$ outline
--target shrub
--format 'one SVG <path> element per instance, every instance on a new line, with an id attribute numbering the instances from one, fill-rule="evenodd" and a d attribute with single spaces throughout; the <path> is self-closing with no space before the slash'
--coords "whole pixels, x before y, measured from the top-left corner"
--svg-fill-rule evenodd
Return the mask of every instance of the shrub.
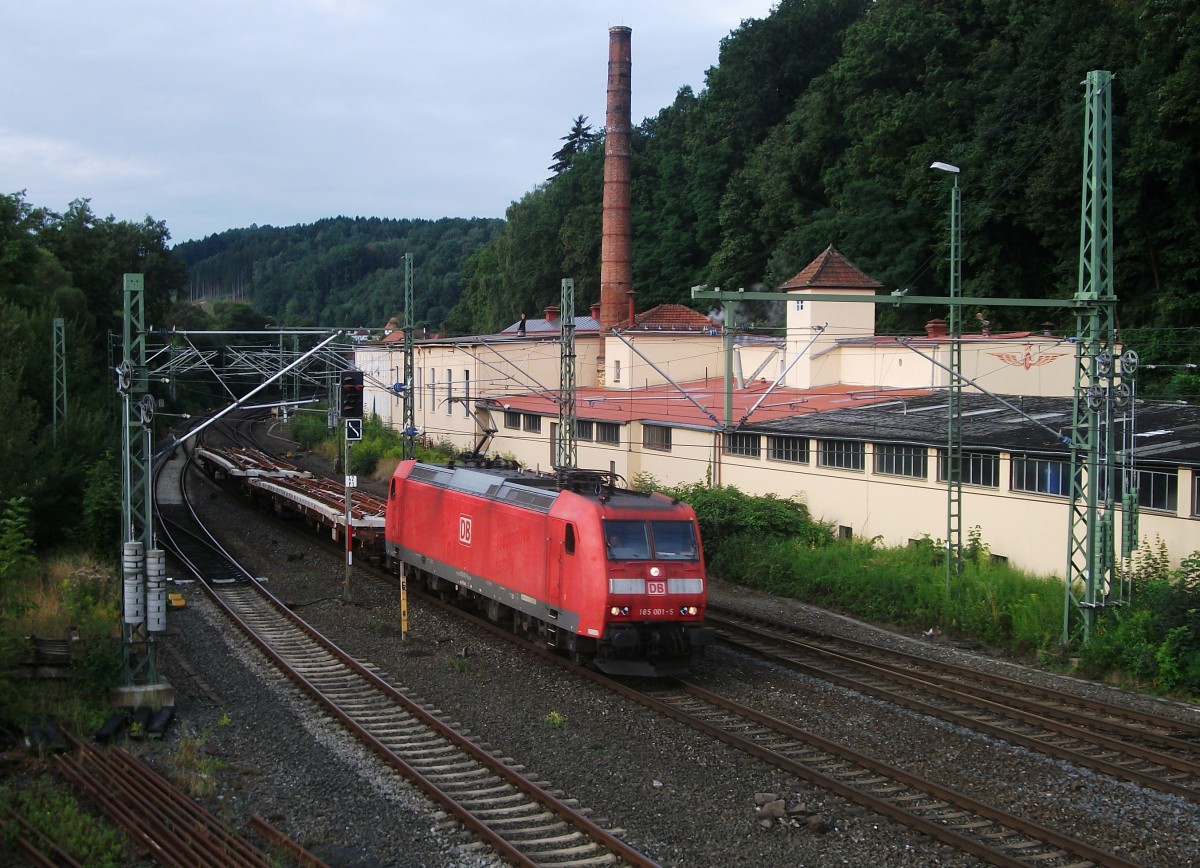
<path id="1" fill-rule="evenodd" d="M 314 412 L 298 412 L 289 418 L 289 427 L 290 437 L 298 443 L 302 449 L 311 450 L 319 443 L 330 438 L 333 434 L 328 427 L 328 417 L 325 410 Z"/>
<path id="2" fill-rule="evenodd" d="M 832 525 L 813 520 L 805 503 L 793 498 L 782 498 L 772 494 L 761 496 L 748 495 L 733 486 L 710 487 L 700 484 L 689 484 L 663 489 L 663 493 L 690 504 L 696 512 L 705 550 L 711 559 L 717 557 L 737 538 L 748 537 L 764 542 L 780 539 L 791 539 L 802 545 L 817 547 L 827 545 L 833 541 Z M 639 477 L 634 478 L 639 482 L 645 481 Z"/>
<path id="3" fill-rule="evenodd" d="M 7 502 L 0 517 L 0 613 L 10 617 L 20 617 L 29 607 L 29 581 L 35 574 L 37 566 L 32 537 L 29 532 L 29 509 L 25 497 L 15 497 Z"/>

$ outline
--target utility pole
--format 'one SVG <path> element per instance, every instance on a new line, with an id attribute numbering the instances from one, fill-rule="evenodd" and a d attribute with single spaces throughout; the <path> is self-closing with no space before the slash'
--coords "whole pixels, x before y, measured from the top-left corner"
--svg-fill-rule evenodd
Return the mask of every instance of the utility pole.
<path id="1" fill-rule="evenodd" d="M 1097 608 L 1123 601 L 1123 585 L 1116 581 L 1114 543 L 1115 489 L 1118 477 L 1115 458 L 1113 409 L 1118 390 L 1115 351 L 1115 295 L 1113 290 L 1111 72 L 1091 71 L 1086 77 L 1078 286 L 1076 296 L 1076 372 L 1074 392 L 1070 485 L 1070 521 L 1062 641 L 1066 645 L 1070 639 L 1072 610 L 1081 614 L 1082 642 L 1089 641 Z M 1125 520 L 1136 525 L 1136 489 L 1133 498 L 1126 498 Z M 1128 353 L 1120 360 L 1129 378 L 1136 369 L 1136 355 Z M 1123 534 L 1123 542 L 1136 548 L 1136 532 Z"/>
<path id="2" fill-rule="evenodd" d="M 353 603 L 351 579 L 353 554 L 353 533 L 352 492 L 358 481 L 351 471 L 351 441 L 362 440 L 364 407 L 364 373 L 360 370 L 347 370 L 340 374 L 340 414 L 343 420 L 344 436 L 344 523 L 345 551 L 344 602 Z"/>
<path id="3" fill-rule="evenodd" d="M 54 317 L 52 323 L 53 392 L 53 412 L 52 445 L 57 447 L 60 427 L 65 429 L 67 418 L 66 376 L 65 325 L 64 317 Z"/>
<path id="4" fill-rule="evenodd" d="M 559 472 L 577 468 L 576 356 L 574 300 L 574 280 L 566 277 L 561 282 L 560 322 L 561 326 L 559 422 L 556 449 L 555 467 Z"/>
<path id="5" fill-rule="evenodd" d="M 415 343 L 413 276 L 412 253 L 406 253 L 404 258 L 405 266 L 404 310 L 404 382 L 402 440 L 402 458 L 407 459 L 415 458 L 417 429 L 415 425 Z"/>
<path id="6" fill-rule="evenodd" d="M 171 694 L 169 685 L 160 680 L 157 668 L 156 647 L 147 618 L 147 580 L 148 566 L 155 574 L 156 592 L 163 591 L 159 566 L 162 554 L 154 545 L 153 508 L 152 427 L 155 401 L 150 393 L 146 359 L 146 332 L 144 320 L 144 275 L 125 274 L 123 280 L 123 326 L 122 361 L 116 370 L 118 391 L 123 403 L 122 523 L 121 594 L 122 661 L 120 691 L 122 704 L 138 707 L 156 703 L 161 706 Z M 164 601 L 155 598 L 156 608 Z"/>
<path id="7" fill-rule="evenodd" d="M 962 416 L 962 390 L 961 257 L 961 205 L 958 167 L 938 160 L 929 168 L 951 174 L 953 178 L 950 213 L 950 274 L 949 287 L 951 302 L 948 312 L 949 366 L 951 373 L 947 385 L 947 447 L 945 469 L 947 493 L 946 590 L 950 592 L 952 580 L 962 574 Z"/>

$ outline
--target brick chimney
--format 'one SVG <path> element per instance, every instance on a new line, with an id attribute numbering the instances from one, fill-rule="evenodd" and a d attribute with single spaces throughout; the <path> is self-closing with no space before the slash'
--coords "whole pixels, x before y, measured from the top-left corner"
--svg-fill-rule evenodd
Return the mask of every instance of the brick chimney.
<path id="1" fill-rule="evenodd" d="M 560 311 L 559 307 L 555 305 L 552 305 L 545 308 L 544 313 L 544 317 L 547 322 L 553 322 L 558 320 Z"/>
<path id="2" fill-rule="evenodd" d="M 623 26 L 610 27 L 602 223 L 600 316 L 599 383 L 604 379 L 604 335 L 621 320 L 625 294 L 632 289 L 630 169 L 631 165 L 631 29 Z"/>

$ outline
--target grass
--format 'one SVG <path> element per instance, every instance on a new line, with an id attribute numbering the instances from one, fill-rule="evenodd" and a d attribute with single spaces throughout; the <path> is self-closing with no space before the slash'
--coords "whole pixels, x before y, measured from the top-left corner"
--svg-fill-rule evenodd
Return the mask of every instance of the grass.
<path id="1" fill-rule="evenodd" d="M 71 787 L 50 776 L 36 775 L 31 778 L 7 781 L 0 786 L 0 814 L 11 813 L 20 817 L 72 856 L 80 864 L 102 868 L 114 868 L 131 863 L 130 845 L 127 837 L 113 826 L 87 812 L 76 799 Z M 4 849 L 9 852 L 15 851 L 15 841 L 4 840 Z M 12 835 L 15 829 L 6 825 L 6 835 Z"/>
<path id="2" fill-rule="evenodd" d="M 191 797 L 197 799 L 212 795 L 215 791 L 216 773 L 225 766 L 223 762 L 208 755 L 205 749 L 206 741 L 217 728 L 229 725 L 231 721 L 227 714 L 223 714 L 216 722 L 198 735 L 182 734 L 173 751 L 170 763 L 171 779 L 185 792 Z"/>
<path id="3" fill-rule="evenodd" d="M 965 558 L 963 573 L 954 577 L 947 587 L 944 551 L 929 539 L 913 546 L 882 548 L 869 541 L 839 540 L 817 547 L 791 540 L 764 541 L 744 539 L 728 550 L 739 555 L 713 558 L 713 572 L 738 583 L 823 606 L 865 620 L 915 631 L 935 630 L 947 636 L 970 640 L 1005 653 L 1035 658 L 1057 644 L 1062 630 L 1062 584 L 1055 579 L 1022 573 L 1003 564 L 993 564 L 985 549 Z"/>
<path id="4" fill-rule="evenodd" d="M 22 613 L 6 621 L 3 630 L 3 655 L 0 672 L 0 718 L 18 726 L 36 715 L 56 719 L 63 727 L 76 732 L 92 732 L 109 713 L 108 692 L 119 676 L 120 652 L 117 600 L 118 583 L 113 573 L 85 555 L 69 554 L 42 562 L 22 581 Z M 81 637 L 66 679 L 38 681 L 36 690 L 24 689 L 24 683 L 11 674 L 17 665 L 29 657 L 31 645 L 27 637 L 64 638 L 72 627 Z"/>

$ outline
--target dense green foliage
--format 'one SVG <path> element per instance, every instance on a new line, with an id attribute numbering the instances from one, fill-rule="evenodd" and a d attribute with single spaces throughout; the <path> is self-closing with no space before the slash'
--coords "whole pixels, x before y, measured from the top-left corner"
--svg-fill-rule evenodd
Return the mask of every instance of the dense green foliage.
<path id="1" fill-rule="evenodd" d="M 163 223 L 148 218 L 136 224 L 94 216 L 86 200 L 76 200 L 63 215 L 26 203 L 23 192 L 0 196 L 0 418 L 0 503 L 22 496 L 29 511 L 29 530 L 38 547 L 81 537 L 86 481 L 99 463 L 117 469 L 103 456 L 120 450 L 120 414 L 112 372 L 116 364 L 109 333 L 121 334 L 124 273 L 144 273 L 146 319 L 160 322 L 186 281 L 186 269 L 168 250 L 169 233 Z M 52 320 L 64 318 L 65 350 L 66 414 L 53 441 L 54 387 Z M 102 535 L 115 552 L 118 528 L 110 524 L 106 533 L 93 522 L 86 531 L 87 542 L 95 543 Z M 91 519 L 102 518 L 93 509 Z"/>
<path id="2" fill-rule="evenodd" d="M 0 787 L 0 810 L 5 816 L 19 817 L 72 857 L 76 863 L 101 868 L 118 868 L 136 858 L 130 851 L 129 839 L 113 826 L 100 820 L 82 806 L 71 786 L 59 779 L 44 775 L 26 790 L 22 786 L 23 782 L 13 778 Z M 7 823 L 5 828 L 4 851 L 17 853 L 15 838 L 20 828 L 14 823 Z"/>
<path id="3" fill-rule="evenodd" d="M 1200 550 L 1183 560 L 1179 569 L 1171 571 L 1167 566 L 1169 559 L 1160 542 L 1157 552 L 1147 544 L 1141 549 L 1151 553 L 1141 558 L 1133 574 L 1133 600 L 1129 608 L 1104 610 L 1098 619 L 1092 641 L 1081 651 L 1085 667 L 1092 673 L 1118 672 L 1138 683 L 1149 684 L 1163 691 L 1200 695 Z"/>
<path id="4" fill-rule="evenodd" d="M 173 250 L 189 268 L 188 292 L 190 300 L 229 299 L 248 301 L 275 322 L 286 326 L 381 327 L 391 318 L 403 314 L 405 283 L 404 255 L 413 256 L 414 323 L 438 329 L 460 297 L 464 264 L 470 254 L 497 236 L 500 220 L 447 218 L 434 221 L 336 217 L 305 225 L 277 228 L 268 226 L 234 229 L 177 245 Z"/>
<path id="5" fill-rule="evenodd" d="M 831 243 L 887 287 L 943 296 L 947 285 L 948 181 L 929 164 L 938 159 L 961 167 L 964 294 L 985 297 L 1067 297 L 1077 290 L 1084 95 L 1080 83 L 1091 69 L 1114 71 L 1114 244 L 1122 337 L 1157 369 L 1143 369 L 1142 394 L 1200 398 L 1200 378 L 1194 369 L 1167 367 L 1195 361 L 1200 352 L 1200 262 L 1200 200 L 1195 195 L 1200 171 L 1200 7 L 1168 0 L 969 0 L 783 0 L 767 19 L 747 21 L 722 42 L 720 58 L 699 95 L 684 87 L 674 102 L 633 131 L 633 277 L 641 305 L 689 301 L 690 286 L 779 286 Z M 555 155 L 555 175 L 510 206 L 503 233 L 469 260 L 465 297 L 449 323 L 460 332 L 488 332 L 555 301 L 561 276 L 574 277 L 579 308 L 599 296 L 603 136 Z M 1075 326 L 1068 311 L 1007 308 L 987 313 L 994 329 L 1039 329 L 1047 318 L 1068 334 Z M 880 328 L 914 330 L 938 310 L 890 307 L 879 311 Z M 765 317 L 758 310 L 738 317 L 742 323 Z M 567 141 L 579 142 L 579 118 Z"/>
<path id="6" fill-rule="evenodd" d="M 1030 654 L 1057 646 L 1062 628 L 1063 598 L 1061 582 L 1023 573 L 988 559 L 968 560 L 947 594 L 944 550 L 928 541 L 916 546 L 882 548 L 871 541 L 839 540 L 818 548 L 793 539 L 779 539 L 764 545 L 753 545 L 753 536 L 741 538 L 738 551 L 724 556 L 720 576 L 739 583 L 841 611 L 864 620 L 896 625 L 911 630 L 931 630 L 960 639 L 969 639 L 1003 652 Z"/>

